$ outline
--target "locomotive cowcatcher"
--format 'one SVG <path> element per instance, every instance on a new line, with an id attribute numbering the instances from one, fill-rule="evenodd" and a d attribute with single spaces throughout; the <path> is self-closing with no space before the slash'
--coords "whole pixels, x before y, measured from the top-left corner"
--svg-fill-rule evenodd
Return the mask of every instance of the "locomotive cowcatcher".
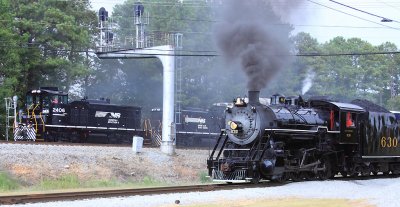
<path id="1" fill-rule="evenodd" d="M 282 181 L 290 179 L 294 181 L 318 178 L 322 180 L 331 178 L 337 174 L 344 176 L 376 175 L 380 172 L 384 174 L 400 174 L 399 122 L 394 114 L 379 106 L 364 100 L 357 100 L 350 103 L 336 102 L 321 98 L 305 101 L 300 97 L 292 97 L 287 99 L 283 96 L 278 94 L 272 96 L 270 105 L 264 105 L 259 103 L 259 91 L 249 91 L 249 101 L 245 102 L 243 98 L 237 98 L 234 102 L 234 106 L 225 110 L 225 125 L 207 162 L 208 174 L 214 181 L 233 182 L 249 182 L 258 183 L 260 179 Z"/>

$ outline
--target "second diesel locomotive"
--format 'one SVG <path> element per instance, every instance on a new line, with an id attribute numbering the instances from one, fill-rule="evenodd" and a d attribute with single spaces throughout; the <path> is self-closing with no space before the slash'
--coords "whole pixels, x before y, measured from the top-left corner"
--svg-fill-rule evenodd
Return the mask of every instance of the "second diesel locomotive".
<path id="1" fill-rule="evenodd" d="M 216 139 L 224 125 L 224 110 L 228 104 L 224 103 L 219 103 L 217 104 L 213 104 L 209 109 L 193 108 L 187 107 L 176 113 L 176 121 L 175 126 L 176 138 L 175 142 L 177 147 L 187 147 L 210 148 L 215 145 Z M 162 126 L 161 122 L 162 118 L 162 112 L 160 108 L 152 109 L 151 118 L 152 138 L 154 145 L 161 145 L 161 134 Z"/>
<path id="2" fill-rule="evenodd" d="M 394 114 L 379 106 L 364 100 L 357 100 L 350 103 L 336 102 L 324 99 L 315 99 L 305 102 L 301 97 L 289 99 L 279 95 L 272 96 L 270 105 L 264 105 L 259 103 L 259 91 L 250 91 L 248 103 L 241 98 L 236 99 L 233 107 L 226 109 L 225 131 L 223 130 L 207 162 L 208 173 L 215 181 L 234 182 L 250 182 L 257 183 L 261 179 L 283 181 L 290 179 L 295 181 L 318 178 L 324 180 L 332 177 L 339 173 L 343 176 L 376 175 L 380 172 L 384 174 L 400 174 L 400 166 L 399 123 Z"/>

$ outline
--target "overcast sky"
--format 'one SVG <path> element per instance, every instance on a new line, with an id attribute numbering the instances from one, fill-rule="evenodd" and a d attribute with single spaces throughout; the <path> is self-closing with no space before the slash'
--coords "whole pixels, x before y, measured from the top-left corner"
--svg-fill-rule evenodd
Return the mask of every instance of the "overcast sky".
<path id="1" fill-rule="evenodd" d="M 400 0 L 334 0 L 336 1 L 367 12 L 372 14 L 366 14 L 340 5 L 327 0 L 304 0 L 304 3 L 298 8 L 298 12 L 290 17 L 290 22 L 295 26 L 295 33 L 301 31 L 308 32 L 320 42 L 325 42 L 337 36 L 343 36 L 347 38 L 354 37 L 358 37 L 371 43 L 377 45 L 387 41 L 395 43 L 400 49 Z M 123 3 L 126 0 L 91 0 L 93 9 L 97 11 L 100 7 L 104 7 L 111 13 L 114 5 Z M 372 15 L 381 16 L 395 21 L 392 22 L 381 22 L 381 18 Z M 160 2 L 165 2 L 169 0 L 160 0 Z"/>

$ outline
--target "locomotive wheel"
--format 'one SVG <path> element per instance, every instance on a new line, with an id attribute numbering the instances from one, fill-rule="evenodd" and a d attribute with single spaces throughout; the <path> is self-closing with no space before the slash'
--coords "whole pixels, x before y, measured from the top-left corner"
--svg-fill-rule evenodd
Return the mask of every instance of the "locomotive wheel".
<path id="1" fill-rule="evenodd" d="M 371 172 L 370 167 L 369 166 L 365 166 L 362 168 L 361 175 L 364 176 L 370 176 Z"/>
<path id="2" fill-rule="evenodd" d="M 359 173 L 357 172 L 351 172 L 350 174 L 350 178 L 351 177 L 353 178 L 358 177 Z"/>
<path id="3" fill-rule="evenodd" d="M 251 183 L 254 184 L 258 184 L 259 183 L 261 178 L 259 173 L 257 172 L 255 172 L 251 180 Z"/>
<path id="4" fill-rule="evenodd" d="M 274 179 L 272 180 L 278 183 L 282 183 L 285 182 L 288 178 L 288 174 L 286 173 L 281 173 L 283 174 L 279 175 Z"/>
<path id="5" fill-rule="evenodd" d="M 332 172 L 331 165 L 330 161 L 328 159 L 324 159 L 322 162 L 322 166 L 326 167 L 325 168 L 325 170 L 319 171 L 318 171 L 317 175 L 320 180 L 326 180 L 330 178 L 332 178 L 332 174 L 333 174 Z"/>
<path id="6" fill-rule="evenodd" d="M 378 172 L 378 171 L 377 167 L 371 164 L 369 167 L 370 168 L 370 172 L 375 176 L 377 176 Z"/>
<path id="7" fill-rule="evenodd" d="M 310 175 L 311 173 L 312 172 L 303 171 L 299 173 L 301 174 L 299 175 L 301 179 L 307 180 L 311 180 L 311 177 L 314 175 Z"/>
<path id="8" fill-rule="evenodd" d="M 344 178 L 348 176 L 347 172 L 346 171 L 342 171 L 339 173 L 343 176 L 341 177 L 345 177 Z"/>
<path id="9" fill-rule="evenodd" d="M 293 172 L 291 174 L 290 172 L 290 177 L 293 182 L 298 182 L 302 180 L 301 173 Z"/>
<path id="10" fill-rule="evenodd" d="M 350 173 L 350 177 L 354 178 L 359 176 L 359 175 L 362 170 L 361 166 L 357 166 L 353 167 L 352 171 Z"/>

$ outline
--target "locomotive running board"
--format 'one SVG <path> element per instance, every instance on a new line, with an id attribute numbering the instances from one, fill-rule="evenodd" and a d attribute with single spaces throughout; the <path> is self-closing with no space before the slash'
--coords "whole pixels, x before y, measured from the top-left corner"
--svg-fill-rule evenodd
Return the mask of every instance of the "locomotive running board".
<path id="1" fill-rule="evenodd" d="M 84 129 L 90 129 L 107 130 L 111 130 L 128 131 L 143 131 L 145 130 L 139 129 L 124 128 L 106 127 L 97 127 L 85 126 L 81 126 L 63 125 L 45 125 L 46 127 L 55 128 L 67 128 Z"/>
<path id="2" fill-rule="evenodd" d="M 220 133 L 203 132 L 188 132 L 182 131 L 178 131 L 175 133 L 183 134 L 187 134 L 202 135 L 220 135 Z"/>
<path id="3" fill-rule="evenodd" d="M 319 128 L 316 130 L 308 130 L 292 129 L 265 129 L 265 131 L 275 131 L 286 132 L 290 132 L 307 133 L 316 133 L 320 130 L 318 129 L 326 129 L 325 127 L 323 128 Z M 340 133 L 340 131 L 331 131 L 327 130 L 327 133 Z"/>
<path id="4" fill-rule="evenodd" d="M 362 156 L 362 158 L 400 158 L 400 156 Z"/>

